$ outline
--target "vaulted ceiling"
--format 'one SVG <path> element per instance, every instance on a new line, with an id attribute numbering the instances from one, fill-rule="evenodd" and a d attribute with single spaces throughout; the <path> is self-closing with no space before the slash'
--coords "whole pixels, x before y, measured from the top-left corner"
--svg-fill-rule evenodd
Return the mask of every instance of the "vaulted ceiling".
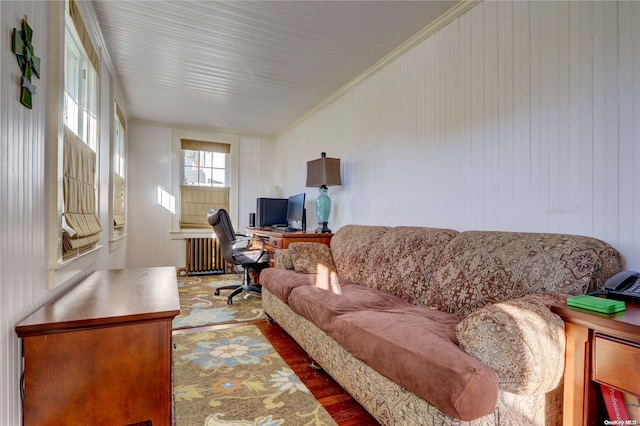
<path id="1" fill-rule="evenodd" d="M 110 58 L 125 96 L 125 105 L 131 119 L 265 136 L 276 135 L 307 112 L 361 75 L 454 6 L 458 1 L 210 1 L 158 0 L 152 1 L 92 0 Z"/>

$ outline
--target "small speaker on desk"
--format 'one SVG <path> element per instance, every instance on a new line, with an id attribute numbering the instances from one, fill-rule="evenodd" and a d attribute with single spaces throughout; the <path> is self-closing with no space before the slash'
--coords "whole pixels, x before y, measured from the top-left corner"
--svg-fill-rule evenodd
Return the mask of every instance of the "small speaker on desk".
<path id="1" fill-rule="evenodd" d="M 249 213 L 249 226 L 251 227 L 255 227 L 255 223 L 256 215 L 255 213 Z"/>

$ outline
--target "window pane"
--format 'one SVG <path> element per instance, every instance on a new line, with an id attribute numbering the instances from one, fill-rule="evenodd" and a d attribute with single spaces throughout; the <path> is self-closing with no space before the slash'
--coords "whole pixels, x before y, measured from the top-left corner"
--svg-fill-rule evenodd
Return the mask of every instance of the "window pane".
<path id="1" fill-rule="evenodd" d="M 77 135 L 79 131 L 78 115 L 79 107 L 80 85 L 79 78 L 81 74 L 81 55 L 77 45 L 75 42 L 71 32 L 67 30 L 65 33 L 65 82 L 64 105 L 64 124 Z"/>
<path id="2" fill-rule="evenodd" d="M 205 151 L 189 150 L 182 150 L 183 160 L 183 185 L 213 186 L 220 187 L 224 187 L 226 183 L 225 180 L 225 175 L 226 154 Z"/>
<path id="3" fill-rule="evenodd" d="M 113 140 L 114 154 L 114 172 L 120 176 L 124 178 L 124 129 L 121 124 L 117 115 L 117 113 L 114 117 L 114 136 Z"/>
<path id="4" fill-rule="evenodd" d="M 78 38 L 71 18 L 67 16 L 65 29 L 65 57 L 64 70 L 65 74 L 64 107 L 64 124 L 77 135 L 95 151 L 97 151 L 98 131 L 98 95 L 98 79 L 97 74 L 91 65 L 81 43 Z"/>

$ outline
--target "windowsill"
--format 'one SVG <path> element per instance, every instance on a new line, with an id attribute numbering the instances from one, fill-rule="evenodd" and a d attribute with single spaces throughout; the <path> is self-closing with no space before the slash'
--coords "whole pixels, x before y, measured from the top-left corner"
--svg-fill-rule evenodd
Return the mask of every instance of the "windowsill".
<path id="1" fill-rule="evenodd" d="M 109 244 L 109 252 L 112 252 L 117 250 L 122 247 L 125 243 L 127 237 L 127 233 L 122 235 L 114 236 L 110 239 Z"/>
<path id="2" fill-rule="evenodd" d="M 171 240 L 178 240 L 188 238 L 210 238 L 214 235 L 212 229 L 209 230 L 205 229 L 187 229 L 189 230 L 170 231 Z"/>
<path id="3" fill-rule="evenodd" d="M 98 261 L 98 254 L 103 245 L 97 245 L 96 247 L 71 259 L 54 264 L 50 264 L 48 268 L 48 288 L 53 289 L 80 275 L 88 269 Z"/>

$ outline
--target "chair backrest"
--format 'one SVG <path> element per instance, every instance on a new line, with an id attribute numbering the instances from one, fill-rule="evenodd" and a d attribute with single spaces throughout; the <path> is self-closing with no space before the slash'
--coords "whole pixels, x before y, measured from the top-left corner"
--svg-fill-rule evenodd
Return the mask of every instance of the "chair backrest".
<path id="1" fill-rule="evenodd" d="M 236 235 L 233 228 L 228 212 L 222 208 L 218 210 L 210 211 L 208 217 L 208 221 L 217 237 L 220 244 L 221 252 L 224 259 L 228 262 L 234 264 L 239 264 L 233 257 L 233 243 L 236 239 Z"/>

